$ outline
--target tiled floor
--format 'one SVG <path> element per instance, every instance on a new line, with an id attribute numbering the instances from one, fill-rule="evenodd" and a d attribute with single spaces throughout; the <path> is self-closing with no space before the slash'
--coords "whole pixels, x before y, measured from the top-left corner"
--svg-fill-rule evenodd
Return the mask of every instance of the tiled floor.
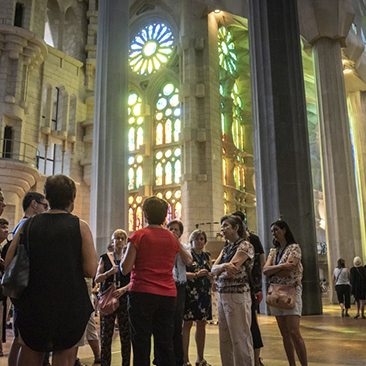
<path id="1" fill-rule="evenodd" d="M 366 365 L 366 319 L 341 318 L 338 306 L 329 305 L 324 307 L 324 314 L 319 316 L 313 316 L 303 317 L 301 323 L 301 330 L 306 343 L 308 352 L 309 366 L 332 365 L 346 366 L 351 365 Z M 281 338 L 274 317 L 259 315 L 259 322 L 262 333 L 264 347 L 262 351 L 263 363 L 267 366 L 284 366 L 288 365 L 282 344 Z M 210 324 L 207 328 L 207 333 L 205 357 L 212 366 L 221 366 L 218 343 L 218 326 Z M 119 351 L 119 340 L 116 331 L 113 345 L 112 366 L 121 365 L 121 357 Z M 86 365 L 92 365 L 93 359 L 89 346 L 85 346 L 79 349 L 79 356 Z M 194 328 L 192 331 L 190 353 L 190 360 L 193 365 L 195 360 Z M 0 366 L 7 366 L 7 359 L 6 355 L 10 346 L 10 340 L 4 346 L 5 357 L 0 359 Z M 8 339 L 11 340 L 11 331 L 9 331 Z M 352 309 L 350 314 L 354 316 L 354 309 Z"/>

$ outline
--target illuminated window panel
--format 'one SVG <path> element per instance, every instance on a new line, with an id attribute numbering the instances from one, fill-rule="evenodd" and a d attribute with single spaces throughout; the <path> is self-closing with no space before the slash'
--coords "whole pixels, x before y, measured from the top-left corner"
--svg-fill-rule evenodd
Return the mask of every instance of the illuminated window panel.
<path id="1" fill-rule="evenodd" d="M 148 25 L 139 31 L 135 36 L 130 46 L 129 59 L 129 64 L 132 71 L 140 75 L 148 75 L 156 72 L 167 63 L 173 52 L 174 42 L 174 37 L 172 32 L 169 27 L 161 23 L 154 23 Z"/>
<path id="2" fill-rule="evenodd" d="M 221 27 L 218 32 L 218 38 L 219 60 L 220 66 L 227 71 L 232 75 L 236 75 L 237 67 L 237 60 L 236 49 L 235 45 L 233 41 L 232 35 L 225 27 Z"/>
<path id="3" fill-rule="evenodd" d="M 178 95 L 179 91 L 171 82 L 164 85 L 164 86 L 158 96 L 155 108 L 155 144 L 159 145 L 175 143 L 179 142 L 181 130 L 181 119 L 180 121 L 181 111 Z"/>
<path id="4" fill-rule="evenodd" d="M 154 164 L 156 168 L 155 169 L 155 184 L 156 186 L 176 184 L 180 184 L 181 172 L 181 149 L 182 148 L 178 147 L 174 149 L 159 150 L 155 152 Z"/>
<path id="5" fill-rule="evenodd" d="M 227 185 L 227 166 L 226 159 L 222 159 L 223 173 L 223 184 L 226 185 Z"/>
<path id="6" fill-rule="evenodd" d="M 142 165 L 143 161 L 143 157 L 142 155 L 138 155 L 136 156 L 129 156 L 128 161 L 129 168 L 128 173 L 128 188 L 129 190 L 133 190 L 138 189 L 141 185 L 142 187 L 143 175 L 143 170 Z"/>
<path id="7" fill-rule="evenodd" d="M 174 189 L 160 190 L 154 193 L 157 197 L 161 198 L 166 200 L 169 204 L 168 214 L 166 219 L 165 224 L 172 220 L 181 220 L 182 218 L 181 192 L 180 188 L 176 188 Z"/>
<path id="8" fill-rule="evenodd" d="M 143 131 L 144 125 L 144 118 L 141 114 L 142 100 L 135 92 L 130 92 L 128 99 L 128 123 L 130 127 L 128 135 L 128 147 L 130 152 L 137 150 L 143 145 L 144 141 L 144 135 Z"/>
<path id="9" fill-rule="evenodd" d="M 231 97 L 233 106 L 233 118 L 232 131 L 234 144 L 238 149 L 243 150 L 244 148 L 244 129 L 242 125 L 242 100 L 239 93 L 239 88 L 236 80 L 231 93 Z"/>
<path id="10" fill-rule="evenodd" d="M 143 226 L 143 220 L 142 201 L 143 201 L 142 197 L 136 194 L 130 194 L 129 197 L 128 201 L 129 205 L 128 218 L 128 228 L 129 232 L 132 232 L 141 229 Z"/>

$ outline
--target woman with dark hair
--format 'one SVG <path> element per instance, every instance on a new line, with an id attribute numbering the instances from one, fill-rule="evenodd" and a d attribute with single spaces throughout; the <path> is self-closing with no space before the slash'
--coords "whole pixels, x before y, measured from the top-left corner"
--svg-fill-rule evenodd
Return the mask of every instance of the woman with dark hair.
<path id="1" fill-rule="evenodd" d="M 295 366 L 295 349 L 301 365 L 303 366 L 307 365 L 307 354 L 305 344 L 300 332 L 300 319 L 302 312 L 302 281 L 303 268 L 301 262 L 301 251 L 300 247 L 296 242 L 292 233 L 287 223 L 282 220 L 278 220 L 271 224 L 271 230 L 273 237 L 273 243 L 275 247 L 271 249 L 263 269 L 263 274 L 269 277 L 271 283 L 275 284 L 292 285 L 296 286 L 296 303 L 294 308 L 290 310 L 286 310 L 270 307 L 270 314 L 275 316 L 282 336 L 285 350 L 290 366 Z"/>
<path id="2" fill-rule="evenodd" d="M 249 277 L 253 266 L 254 248 L 246 239 L 246 233 L 242 221 L 238 216 L 230 215 L 225 215 L 220 219 L 221 225 L 221 232 L 226 241 L 223 249 L 213 265 L 212 272 L 217 277 L 218 305 L 219 330 L 221 362 L 223 366 L 254 366 L 255 363 L 254 358 L 253 343 L 251 331 L 251 308 L 252 304 Z"/>
<path id="3" fill-rule="evenodd" d="M 117 318 L 120 337 L 122 362 L 122 366 L 130 366 L 131 342 L 130 331 L 127 307 L 127 293 L 129 288 L 130 278 L 130 274 L 123 275 L 120 268 L 120 263 L 126 249 L 127 233 L 121 229 L 116 229 L 112 235 L 113 251 L 102 255 L 99 264 L 95 281 L 97 283 L 101 283 L 100 292 L 105 292 L 114 282 L 116 289 L 113 294 L 113 297 L 117 298 L 119 302 L 118 308 L 111 314 L 105 316 L 101 315 L 101 366 L 111 366 L 111 347 L 114 330 L 115 319 Z"/>
<path id="4" fill-rule="evenodd" d="M 176 299 L 176 288 L 172 273 L 176 254 L 180 253 L 182 260 L 186 265 L 190 263 L 190 256 L 171 232 L 162 227 L 167 214 L 168 204 L 165 200 L 153 196 L 146 199 L 143 204 L 143 211 L 147 227 L 136 231 L 128 240 L 127 251 L 121 265 L 124 276 L 131 271 L 131 284 L 128 299 L 128 308 L 130 320 L 132 342 L 134 354 L 133 359 L 134 366 L 150 366 L 151 336 L 154 335 L 155 358 L 159 366 L 171 366 L 175 364 L 173 342 L 174 318 Z"/>
<path id="5" fill-rule="evenodd" d="M 341 317 L 349 317 L 348 311 L 350 308 L 350 297 L 351 293 L 350 278 L 350 271 L 346 268 L 344 259 L 340 258 L 337 262 L 337 266 L 334 271 L 333 275 L 333 279 L 335 283 L 335 289 L 337 294 L 338 300 L 341 310 Z"/>
<path id="6" fill-rule="evenodd" d="M 62 174 L 47 177 L 44 187 L 44 192 L 50 206 L 50 210 L 27 220 L 15 236 L 9 248 L 5 261 L 6 268 L 13 258 L 18 240 L 22 230 L 26 235 L 27 239 L 30 269 L 28 286 L 24 291 L 19 299 L 14 300 L 17 311 L 15 325 L 19 332 L 19 342 L 21 346 L 18 358 L 18 366 L 41 366 L 46 352 L 53 352 L 52 366 L 73 366 L 75 362 L 77 353 L 77 343 L 82 337 L 93 309 L 90 301 L 86 284 L 84 277 L 94 278 L 97 267 L 97 260 L 91 232 L 86 222 L 71 214 L 73 210 L 76 193 L 76 183 L 70 178 Z"/>
<path id="7" fill-rule="evenodd" d="M 207 320 L 212 320 L 211 287 L 211 257 L 210 253 L 205 251 L 204 247 L 207 243 L 207 237 L 205 232 L 201 230 L 195 230 L 190 235 L 189 240 L 191 247 L 191 254 L 193 259 L 192 264 L 186 267 L 187 271 L 186 296 L 183 332 L 184 366 L 191 366 L 189 359 L 189 349 L 190 331 L 194 320 L 196 323 L 196 335 L 195 337 L 197 349 L 197 357 L 196 366 L 210 366 L 204 358 L 204 351 L 206 331 L 206 326 Z"/>

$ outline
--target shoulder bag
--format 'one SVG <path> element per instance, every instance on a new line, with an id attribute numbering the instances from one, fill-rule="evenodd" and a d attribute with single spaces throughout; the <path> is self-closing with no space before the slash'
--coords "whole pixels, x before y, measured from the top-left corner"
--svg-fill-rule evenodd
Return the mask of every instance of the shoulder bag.
<path id="1" fill-rule="evenodd" d="M 103 316 L 109 315 L 116 311 L 119 305 L 119 299 L 115 298 L 113 295 L 114 291 L 116 291 L 115 283 L 116 279 L 116 274 L 114 274 L 114 279 L 112 284 L 104 291 L 100 294 L 98 303 L 100 314 Z M 108 253 L 108 257 L 111 262 L 113 267 L 113 262 L 111 259 L 109 254 Z"/>
<path id="2" fill-rule="evenodd" d="M 290 310 L 294 308 L 296 303 L 296 286 L 294 285 L 274 284 L 270 284 L 267 295 L 266 300 L 267 305 L 280 309 L 286 310 Z"/>
<path id="3" fill-rule="evenodd" d="M 30 218 L 22 225 L 21 230 L 18 241 L 16 245 L 16 249 L 15 254 L 8 267 L 5 271 L 2 280 L 2 294 L 8 297 L 18 299 L 20 298 L 23 292 L 28 285 L 29 279 L 29 258 L 28 254 L 29 248 L 29 229 L 31 225 L 32 218 Z"/>

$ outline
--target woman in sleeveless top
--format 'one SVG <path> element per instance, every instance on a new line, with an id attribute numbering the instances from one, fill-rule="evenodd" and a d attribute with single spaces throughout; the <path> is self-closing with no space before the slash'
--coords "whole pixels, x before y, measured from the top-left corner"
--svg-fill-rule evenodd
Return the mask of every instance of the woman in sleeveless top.
<path id="1" fill-rule="evenodd" d="M 296 299 L 295 308 L 288 310 L 279 309 L 269 306 L 270 314 L 275 316 L 279 328 L 282 336 L 285 350 L 290 366 L 295 366 L 295 351 L 302 366 L 308 366 L 306 347 L 300 332 L 300 320 L 302 312 L 302 282 L 303 267 L 301 261 L 301 248 L 296 242 L 292 233 L 287 223 L 282 220 L 278 220 L 271 224 L 271 230 L 273 237 L 273 243 L 275 247 L 271 249 L 263 269 L 263 274 L 269 277 L 270 283 L 288 285 L 294 285 L 296 288 Z"/>
<path id="2" fill-rule="evenodd" d="M 47 178 L 44 187 L 45 196 L 49 203 L 50 210 L 27 220 L 23 225 L 24 233 L 28 234 L 28 250 L 30 270 L 28 287 L 24 291 L 19 299 L 15 300 L 18 311 L 15 325 L 19 331 L 19 342 L 22 346 L 18 358 L 18 366 L 41 366 L 46 352 L 53 352 L 52 366 L 74 366 L 78 347 L 74 347 L 82 337 L 93 309 L 89 297 L 84 277 L 95 277 L 97 265 L 96 255 L 91 232 L 88 225 L 77 217 L 71 214 L 76 194 L 76 185 L 72 179 L 64 175 L 55 175 Z M 5 263 L 6 268 L 13 258 L 17 241 L 22 230 L 18 230 L 9 248 Z"/>
<path id="3" fill-rule="evenodd" d="M 106 253 L 101 256 L 95 282 L 101 283 L 100 292 L 103 292 L 109 288 L 113 282 L 115 282 L 116 290 L 112 296 L 119 299 L 119 307 L 111 314 L 104 316 L 101 315 L 101 366 L 111 366 L 111 349 L 112 339 L 114 332 L 114 323 L 117 316 L 120 338 L 122 361 L 122 366 L 129 366 L 131 355 L 131 341 L 127 305 L 127 294 L 130 282 L 130 274 L 123 275 L 120 268 L 120 263 L 126 249 L 127 234 L 123 229 L 118 229 L 112 234 L 113 246 L 113 253 Z"/>
<path id="4" fill-rule="evenodd" d="M 350 308 L 350 296 L 351 292 L 350 281 L 350 271 L 345 266 L 345 260 L 341 258 L 337 261 L 337 266 L 334 271 L 333 278 L 335 284 L 335 288 L 337 295 L 340 307 L 341 307 L 341 316 L 349 317 L 348 311 Z"/>

